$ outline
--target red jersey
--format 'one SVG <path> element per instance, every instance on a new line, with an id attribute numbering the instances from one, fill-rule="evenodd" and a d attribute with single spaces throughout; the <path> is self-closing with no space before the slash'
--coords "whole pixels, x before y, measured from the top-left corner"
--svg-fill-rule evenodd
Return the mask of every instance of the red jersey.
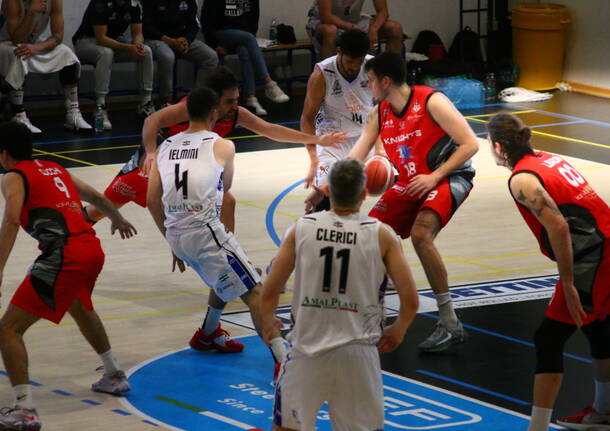
<path id="1" fill-rule="evenodd" d="M 84 234 L 96 234 L 90 224 L 83 218 L 82 205 L 78 192 L 68 172 L 58 164 L 49 161 L 33 159 L 21 161 L 14 165 L 8 172 L 15 172 L 21 175 L 24 181 L 25 193 L 25 199 L 20 217 L 21 225 L 29 234 L 39 242 L 39 248 L 45 252 L 65 245 L 69 237 Z"/>
<path id="2" fill-rule="evenodd" d="M 217 121 L 212 131 L 216 133 L 221 137 L 226 137 L 236 126 L 237 121 L 238 117 L 238 109 L 232 111 L 225 117 Z M 170 126 L 168 129 L 168 136 L 173 136 L 184 131 L 188 128 L 189 122 L 184 122 L 174 125 Z M 185 103 L 188 97 L 185 97 L 177 103 Z"/>
<path id="3" fill-rule="evenodd" d="M 595 279 L 597 269 L 602 260 L 610 258 L 604 255 L 605 244 L 610 236 L 610 208 L 596 193 L 581 174 L 561 157 L 543 152 L 536 152 L 535 155 L 527 155 L 522 158 L 513 169 L 511 177 L 520 173 L 530 173 L 537 177 L 546 191 L 555 202 L 569 225 L 573 251 L 575 284 L 580 293 L 584 304 L 588 295 L 582 297 L 582 291 L 590 295 Z M 546 230 L 534 215 L 523 205 L 519 201 L 515 200 L 521 214 L 538 241 L 543 254 L 555 261 L 554 254 Z"/>
<path id="4" fill-rule="evenodd" d="M 435 121 L 430 115 L 427 109 L 429 97 L 437 91 L 433 88 L 422 86 L 412 86 L 408 101 L 402 112 L 398 116 L 394 113 L 389 103 L 385 100 L 379 104 L 379 124 L 381 141 L 390 160 L 399 171 L 399 181 L 405 182 L 416 175 L 423 174 L 430 174 L 447 160 L 458 146 Z M 469 161 L 457 170 L 456 173 L 463 173 L 473 178 L 474 172 Z"/>

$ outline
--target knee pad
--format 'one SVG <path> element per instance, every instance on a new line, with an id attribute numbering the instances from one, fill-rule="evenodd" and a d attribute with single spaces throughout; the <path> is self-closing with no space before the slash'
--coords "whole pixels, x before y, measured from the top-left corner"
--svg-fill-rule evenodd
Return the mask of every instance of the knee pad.
<path id="1" fill-rule="evenodd" d="M 536 374 L 549 373 L 563 373 L 563 353 L 565 344 L 568 339 L 576 330 L 576 326 L 567 324 L 549 319 L 545 319 L 534 335 L 534 342 L 536 350 Z"/>
<path id="2" fill-rule="evenodd" d="M 59 75 L 60 82 L 63 86 L 70 85 L 74 85 L 78 83 L 80 74 L 80 63 L 74 63 L 73 65 L 67 66 L 60 70 Z"/>
<path id="3" fill-rule="evenodd" d="M 589 342 L 591 355 L 595 360 L 601 360 L 610 359 L 610 317 L 605 320 L 600 322 L 594 322 L 588 325 L 582 327 L 582 330 Z"/>

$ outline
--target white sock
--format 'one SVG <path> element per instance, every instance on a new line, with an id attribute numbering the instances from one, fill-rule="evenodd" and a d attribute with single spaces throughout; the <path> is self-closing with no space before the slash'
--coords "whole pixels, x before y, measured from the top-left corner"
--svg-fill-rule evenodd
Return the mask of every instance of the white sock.
<path id="1" fill-rule="evenodd" d="M 534 406 L 532 409 L 531 419 L 527 431 L 547 431 L 550 423 L 552 413 L 552 409 L 543 408 Z"/>
<path id="2" fill-rule="evenodd" d="M 223 310 L 209 306 L 202 326 L 202 330 L 205 335 L 209 335 L 213 333 L 217 329 Z"/>
<path id="3" fill-rule="evenodd" d="M 447 293 L 437 294 L 435 295 L 439 311 L 439 315 L 442 323 L 449 329 L 454 329 L 458 327 L 459 321 L 453 307 L 451 297 L 451 295 L 448 291 Z"/>
<path id="4" fill-rule="evenodd" d="M 64 86 L 65 102 L 67 110 L 78 109 L 79 105 L 78 98 L 78 86 Z"/>
<path id="5" fill-rule="evenodd" d="M 283 339 L 281 336 L 275 338 L 270 341 L 271 343 L 270 349 L 274 358 L 275 362 L 279 362 L 280 363 L 284 361 L 286 354 L 286 347 Z"/>
<path id="6" fill-rule="evenodd" d="M 610 382 L 602 382 L 595 380 L 595 398 L 593 406 L 595 410 L 599 413 L 606 414 L 610 414 Z"/>
<path id="7" fill-rule="evenodd" d="M 152 101 L 152 93 L 149 91 L 143 91 L 141 95 L 140 106 L 143 106 Z"/>
<path id="8" fill-rule="evenodd" d="M 10 103 L 13 105 L 19 106 L 23 105 L 24 91 L 23 89 L 11 89 L 9 92 Z"/>
<path id="9" fill-rule="evenodd" d="M 99 355 L 103 362 L 105 374 L 111 374 L 122 369 L 118 361 L 114 355 L 111 349 L 106 352 Z"/>
<path id="10" fill-rule="evenodd" d="M 14 405 L 30 410 L 34 408 L 33 403 L 31 385 L 27 384 L 19 385 L 13 387 L 14 392 L 15 396 L 15 400 Z"/>

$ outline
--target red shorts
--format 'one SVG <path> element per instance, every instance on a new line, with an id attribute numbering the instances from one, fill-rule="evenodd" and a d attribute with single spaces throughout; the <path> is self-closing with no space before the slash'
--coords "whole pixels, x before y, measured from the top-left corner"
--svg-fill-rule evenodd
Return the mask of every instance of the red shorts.
<path id="1" fill-rule="evenodd" d="M 593 303 L 593 308 L 592 312 L 587 312 L 587 316 L 583 323 L 585 325 L 597 321 L 604 321 L 610 314 L 610 240 L 605 246 L 604 255 L 604 259 L 599 266 L 596 273 L 592 291 Z M 563 290 L 562 284 L 559 280 L 556 285 L 555 292 L 547 309 L 545 316 L 549 318 L 573 325 L 575 323 L 570 314 L 567 307 Z"/>
<path id="2" fill-rule="evenodd" d="M 128 173 L 117 175 L 106 189 L 104 193 L 107 198 L 112 202 L 116 204 L 123 205 L 129 202 L 134 202 L 140 206 L 146 208 L 146 201 L 148 182 L 148 177 L 144 175 L 140 169 L 136 169 Z"/>
<path id="3" fill-rule="evenodd" d="M 64 246 L 43 254 L 38 257 L 32 266 L 29 273 L 16 291 L 11 301 L 12 304 L 36 316 L 58 324 L 75 300 L 80 301 L 86 309 L 93 310 L 91 295 L 97 278 L 103 266 L 105 257 L 98 238 L 93 235 L 86 234 L 68 238 L 68 243 Z"/>
<path id="4" fill-rule="evenodd" d="M 442 228 L 448 223 L 452 216 L 468 195 L 473 186 L 471 181 L 459 175 L 452 175 L 442 180 L 425 198 L 416 200 L 405 193 L 407 183 L 400 180 L 385 192 L 369 213 L 369 217 L 374 217 L 392 227 L 402 239 L 410 237 L 411 230 L 418 213 L 425 208 L 433 210 L 440 218 Z"/>

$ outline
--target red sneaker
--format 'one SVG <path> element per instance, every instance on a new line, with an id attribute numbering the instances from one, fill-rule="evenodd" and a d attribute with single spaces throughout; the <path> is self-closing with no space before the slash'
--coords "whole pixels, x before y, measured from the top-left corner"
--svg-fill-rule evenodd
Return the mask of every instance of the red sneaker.
<path id="1" fill-rule="evenodd" d="M 233 340 L 231 338 L 228 332 L 223 329 L 219 325 L 213 333 L 207 336 L 203 334 L 203 332 L 200 327 L 192 337 L 189 343 L 190 347 L 199 351 L 206 351 L 215 350 L 222 353 L 238 353 L 244 350 L 244 345 Z"/>
<path id="2" fill-rule="evenodd" d="M 573 430 L 610 430 L 610 415 L 598 413 L 593 407 L 589 406 L 579 413 L 574 415 L 558 419 L 557 422 L 560 425 Z"/>

